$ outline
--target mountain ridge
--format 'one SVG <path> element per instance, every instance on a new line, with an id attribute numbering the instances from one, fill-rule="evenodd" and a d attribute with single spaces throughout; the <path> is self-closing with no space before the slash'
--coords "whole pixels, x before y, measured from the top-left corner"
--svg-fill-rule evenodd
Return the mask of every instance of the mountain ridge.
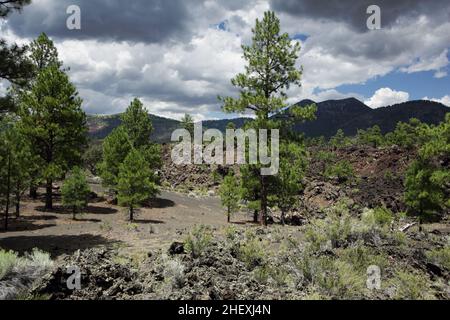
<path id="1" fill-rule="evenodd" d="M 347 135 L 355 135 L 358 129 L 366 129 L 375 125 L 379 125 L 383 133 L 394 130 L 396 125 L 400 121 L 406 122 L 411 118 L 417 118 L 421 121 L 430 124 L 437 124 L 445 119 L 445 114 L 450 112 L 450 108 L 440 103 L 426 100 L 414 100 L 381 108 L 373 109 L 354 97 L 338 100 L 328 100 L 317 103 L 308 99 L 302 100 L 294 105 L 304 106 L 315 103 L 318 108 L 315 121 L 294 124 L 294 130 L 301 132 L 310 137 L 319 136 L 329 137 L 335 134 L 338 129 L 342 129 Z M 121 124 L 120 114 L 113 115 L 88 115 L 89 135 L 94 139 L 103 139 L 115 128 Z M 180 127 L 180 121 L 151 114 L 150 117 L 153 123 L 154 129 L 151 139 L 157 142 L 170 142 L 171 132 Z M 251 118 L 239 117 L 241 118 L 202 121 L 204 128 L 224 130 L 230 121 L 238 128 L 242 127 L 247 121 L 251 121 Z"/>

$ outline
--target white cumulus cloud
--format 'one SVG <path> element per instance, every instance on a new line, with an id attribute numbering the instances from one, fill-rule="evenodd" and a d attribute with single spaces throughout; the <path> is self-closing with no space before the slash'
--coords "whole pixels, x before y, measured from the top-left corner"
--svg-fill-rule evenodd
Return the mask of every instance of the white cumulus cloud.
<path id="1" fill-rule="evenodd" d="M 428 100 L 441 103 L 449 107 L 450 107 L 450 95 L 445 95 L 445 96 L 439 99 L 437 98 L 430 98 L 426 97 L 422 99 L 424 100 Z"/>
<path id="2" fill-rule="evenodd" d="M 401 91 L 396 91 L 389 88 L 382 88 L 377 90 L 373 96 L 369 99 L 364 102 L 371 108 L 378 108 L 391 105 L 405 102 L 409 100 L 409 93 Z"/>

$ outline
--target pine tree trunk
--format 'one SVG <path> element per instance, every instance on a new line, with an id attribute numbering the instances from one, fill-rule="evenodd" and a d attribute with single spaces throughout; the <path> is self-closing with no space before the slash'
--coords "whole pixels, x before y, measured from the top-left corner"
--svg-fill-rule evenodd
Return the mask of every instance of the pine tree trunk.
<path id="1" fill-rule="evenodd" d="M 53 201 L 52 194 L 53 190 L 52 185 L 52 179 L 47 179 L 46 186 L 46 196 L 45 209 L 48 210 L 53 210 Z"/>
<path id="2" fill-rule="evenodd" d="M 260 219 L 260 223 L 262 226 L 266 226 L 267 225 L 266 221 L 267 217 L 267 194 L 265 177 L 261 175 L 261 206 Z"/>
<path id="3" fill-rule="evenodd" d="M 131 206 L 129 207 L 130 221 L 133 221 L 134 219 L 134 210 L 133 206 Z"/>
<path id="4" fill-rule="evenodd" d="M 33 186 L 30 186 L 30 190 L 29 194 L 32 199 L 35 200 L 37 199 L 37 187 L 35 185 L 31 185 Z"/>
<path id="5" fill-rule="evenodd" d="M 259 223 L 258 222 L 259 213 L 258 210 L 254 210 L 253 218 L 253 222 L 255 223 Z"/>
<path id="6" fill-rule="evenodd" d="M 284 227 L 285 224 L 285 212 L 283 209 L 281 212 L 281 222 Z"/>
<path id="7" fill-rule="evenodd" d="M 423 213 L 422 204 L 420 204 L 419 220 L 419 232 L 422 232 L 423 230 Z"/>
<path id="8" fill-rule="evenodd" d="M 7 181 L 6 199 L 5 218 L 5 222 L 4 227 L 5 231 L 8 231 L 8 225 L 9 209 L 10 203 L 11 175 L 11 153 L 9 153 L 8 156 L 8 162 Z"/>
<path id="9" fill-rule="evenodd" d="M 230 223 L 231 221 L 231 215 L 230 210 L 228 207 L 227 218 L 227 222 Z"/>
<path id="10" fill-rule="evenodd" d="M 15 205 L 16 203 L 16 208 L 15 212 L 16 218 L 19 218 L 20 216 L 20 205 L 21 197 L 19 189 L 20 187 L 19 182 L 17 185 L 16 196 L 15 194 L 16 199 L 14 200 L 16 200 Z"/>

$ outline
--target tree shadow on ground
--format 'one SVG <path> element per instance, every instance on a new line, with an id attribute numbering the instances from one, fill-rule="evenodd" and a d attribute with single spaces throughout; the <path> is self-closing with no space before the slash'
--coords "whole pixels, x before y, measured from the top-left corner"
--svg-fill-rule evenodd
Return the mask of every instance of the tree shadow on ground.
<path id="1" fill-rule="evenodd" d="M 88 206 L 87 209 L 84 210 L 84 213 L 93 214 L 104 214 L 102 215 L 110 214 L 114 214 L 118 212 L 118 210 L 110 207 L 89 206 Z"/>
<path id="2" fill-rule="evenodd" d="M 84 234 L 79 235 L 55 235 L 33 236 L 16 236 L 0 239 L 0 247 L 4 249 L 16 251 L 22 254 L 30 251 L 34 248 L 38 248 L 51 254 L 52 258 L 55 258 L 63 254 L 72 254 L 78 250 L 83 250 L 99 246 L 111 247 L 121 243 L 121 241 L 108 239 L 100 235 Z"/>
<path id="3" fill-rule="evenodd" d="M 148 219 L 150 220 L 144 219 L 135 219 L 131 222 L 133 223 L 140 224 L 165 224 L 165 222 L 164 221 L 156 220 Z"/>
<path id="4" fill-rule="evenodd" d="M 114 214 L 118 212 L 118 210 L 113 208 L 108 207 L 92 206 L 88 206 L 87 208 L 83 210 L 82 214 L 100 214 L 104 215 L 109 214 Z M 61 206 L 54 206 L 52 210 L 48 210 L 43 206 L 38 206 L 37 208 L 36 206 L 36 211 L 47 213 L 66 214 L 72 214 L 72 210 L 68 208 Z"/>
<path id="5" fill-rule="evenodd" d="M 34 215 L 32 216 L 21 216 L 20 218 L 21 220 L 30 221 L 42 221 L 55 220 L 59 217 L 52 215 Z"/>
<path id="6" fill-rule="evenodd" d="M 230 224 L 237 225 L 245 225 L 251 222 L 247 221 L 231 221 Z"/>
<path id="7" fill-rule="evenodd" d="M 5 222 L 3 217 L 1 220 L 0 218 L 0 234 L 6 234 L 10 232 L 35 231 L 56 226 L 56 224 L 52 223 L 40 224 L 36 224 L 33 222 L 37 220 L 18 218 L 20 219 L 14 218 L 9 218 L 8 221 L 8 230 L 6 231 L 4 230 L 4 226 Z"/>
<path id="8" fill-rule="evenodd" d="M 82 222 L 99 223 L 103 221 L 99 219 L 80 218 L 76 218 L 76 219 L 72 221 L 77 222 Z"/>
<path id="9" fill-rule="evenodd" d="M 153 208 L 157 208 L 161 209 L 173 207 L 175 206 L 175 202 L 171 200 L 163 198 L 155 198 L 150 200 L 146 203 L 146 207 Z"/>

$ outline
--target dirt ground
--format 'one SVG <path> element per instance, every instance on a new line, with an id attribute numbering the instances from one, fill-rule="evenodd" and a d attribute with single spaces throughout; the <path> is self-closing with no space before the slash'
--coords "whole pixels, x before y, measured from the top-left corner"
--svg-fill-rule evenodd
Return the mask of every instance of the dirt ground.
<path id="1" fill-rule="evenodd" d="M 17 251 L 23 253 L 31 250 L 36 247 L 52 254 L 55 259 L 62 254 L 70 254 L 76 251 L 101 246 L 114 247 L 129 252 L 135 250 L 139 252 L 161 248 L 166 248 L 175 241 L 182 241 L 190 229 L 197 224 L 203 224 L 212 226 L 218 229 L 227 225 L 225 211 L 221 206 L 219 198 L 211 197 L 193 198 L 183 194 L 163 191 L 150 207 L 141 208 L 136 212 L 134 223 L 128 222 L 127 208 L 111 205 L 101 198 L 91 203 L 84 214 L 78 216 L 76 221 L 72 220 L 71 213 L 62 208 L 57 198 L 53 211 L 45 212 L 42 198 L 36 200 L 24 199 L 21 209 L 21 217 L 17 219 L 13 216 L 10 220 L 8 232 L 0 231 L 0 248 Z M 251 224 L 249 215 L 242 213 L 233 217 L 234 224 Z M 93 185 L 94 190 L 100 188 Z"/>

